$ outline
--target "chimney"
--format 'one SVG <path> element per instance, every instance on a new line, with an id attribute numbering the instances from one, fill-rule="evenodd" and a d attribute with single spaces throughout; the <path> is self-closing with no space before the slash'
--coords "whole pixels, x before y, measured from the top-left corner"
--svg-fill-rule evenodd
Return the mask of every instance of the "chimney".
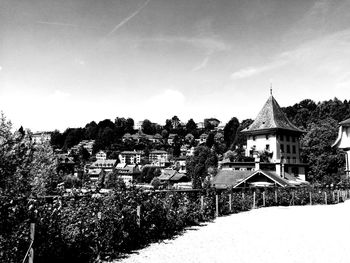
<path id="1" fill-rule="evenodd" d="M 260 158 L 256 155 L 254 155 L 255 161 L 255 171 L 260 170 Z"/>
<path id="2" fill-rule="evenodd" d="M 281 176 L 281 160 L 280 159 L 276 159 L 275 161 L 275 165 L 276 173 L 278 176 Z"/>

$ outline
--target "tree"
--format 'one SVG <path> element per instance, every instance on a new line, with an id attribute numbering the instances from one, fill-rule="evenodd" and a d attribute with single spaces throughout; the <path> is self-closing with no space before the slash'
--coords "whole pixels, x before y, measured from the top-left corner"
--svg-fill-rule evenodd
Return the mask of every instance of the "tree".
<path id="1" fill-rule="evenodd" d="M 205 146 L 200 146 L 195 149 L 194 155 L 190 157 L 186 164 L 186 168 L 188 176 L 191 178 L 193 187 L 195 189 L 201 189 L 206 178 L 207 178 L 208 174 L 208 169 L 209 167 L 216 168 L 218 163 L 218 158 L 215 152 L 215 151 L 212 150 Z"/>
<path id="2" fill-rule="evenodd" d="M 154 125 L 153 126 L 152 122 L 147 119 L 145 119 L 142 124 L 142 131 L 146 134 L 151 135 L 153 134 L 154 136 L 155 132 Z"/>
<path id="3" fill-rule="evenodd" d="M 61 149 L 63 147 L 64 143 L 64 138 L 62 134 L 57 130 L 56 130 L 51 134 L 51 138 L 50 142 L 51 146 L 55 148 L 56 149 Z"/>
<path id="4" fill-rule="evenodd" d="M 180 123 L 180 119 L 175 115 L 176 116 L 173 116 L 171 120 L 172 126 L 173 129 L 177 129 Z"/>
<path id="5" fill-rule="evenodd" d="M 86 139 L 93 140 L 97 138 L 98 132 L 99 127 L 98 126 L 95 121 L 93 121 L 91 122 L 85 126 L 85 137 Z"/>
<path id="6" fill-rule="evenodd" d="M 224 130 L 224 140 L 226 144 L 227 147 L 231 148 L 233 147 L 233 143 L 236 141 L 237 131 L 240 125 L 238 119 L 235 117 L 234 117 L 225 125 Z"/>
<path id="7" fill-rule="evenodd" d="M 155 167 L 145 167 L 142 169 L 141 176 L 141 182 L 148 183 L 150 183 L 153 179 L 153 178 L 157 177 L 161 175 L 161 173 L 159 169 Z"/>
<path id="8" fill-rule="evenodd" d="M 340 154 L 339 150 L 331 147 L 332 143 L 335 141 L 338 132 L 337 127 L 337 122 L 333 119 L 329 118 L 324 120 L 312 123 L 308 126 L 308 131 L 306 135 L 302 138 L 301 142 L 302 150 L 301 154 L 303 161 L 308 163 L 310 170 L 308 178 L 311 182 L 323 183 L 325 178 L 328 176 L 331 176 L 337 173 L 339 168 L 343 167 L 344 162 L 344 158 Z"/>

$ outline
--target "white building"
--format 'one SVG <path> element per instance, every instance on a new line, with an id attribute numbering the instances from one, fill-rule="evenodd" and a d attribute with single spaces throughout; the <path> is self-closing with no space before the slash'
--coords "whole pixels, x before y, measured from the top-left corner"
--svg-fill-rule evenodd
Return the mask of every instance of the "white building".
<path id="1" fill-rule="evenodd" d="M 349 178 L 350 176 L 350 167 L 349 169 L 350 161 L 350 118 L 346 120 L 341 122 L 340 123 L 338 137 L 336 141 L 332 146 L 334 147 L 338 147 L 340 149 L 344 151 L 345 155 L 346 164 L 345 169 L 345 173 Z"/>
<path id="2" fill-rule="evenodd" d="M 100 150 L 96 155 L 96 160 L 106 160 L 107 159 L 107 155 L 104 151 Z"/>
<path id="3" fill-rule="evenodd" d="M 270 96 L 252 124 L 241 132 L 247 134 L 247 139 L 246 156 L 251 156 L 258 155 L 262 152 L 270 153 L 270 163 L 284 163 L 285 172 L 295 175 L 305 181 L 305 170 L 306 164 L 302 164 L 300 161 L 300 145 L 299 140 L 304 131 L 303 131 L 296 127 L 288 120 L 276 100 L 272 95 Z"/>

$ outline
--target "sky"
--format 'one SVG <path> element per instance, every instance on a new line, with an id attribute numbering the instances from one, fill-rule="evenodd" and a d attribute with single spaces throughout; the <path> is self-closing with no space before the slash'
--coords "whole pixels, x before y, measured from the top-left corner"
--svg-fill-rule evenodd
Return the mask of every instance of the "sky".
<path id="1" fill-rule="evenodd" d="M 343 100 L 349 99 L 350 73 L 350 0 L 128 0 L 0 0 L 0 109 L 17 127 L 22 126 L 35 131 L 64 130 L 69 127 L 84 127 L 86 123 L 119 117 L 132 117 L 136 122 L 146 119 L 162 124 L 176 114 L 185 124 L 191 117 L 197 122 L 209 117 L 216 117 L 224 123 L 234 116 L 241 120 L 248 118 L 254 119 L 269 96 L 271 85 L 274 96 L 281 106 L 290 106 L 304 99 L 320 101 L 336 98 Z"/>

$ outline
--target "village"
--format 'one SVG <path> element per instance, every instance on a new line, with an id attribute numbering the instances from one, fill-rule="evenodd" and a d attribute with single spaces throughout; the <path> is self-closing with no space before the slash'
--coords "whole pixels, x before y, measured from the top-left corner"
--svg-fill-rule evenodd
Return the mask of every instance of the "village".
<path id="1" fill-rule="evenodd" d="M 210 133 L 216 143 L 223 142 L 225 125 L 220 124 L 219 120 L 213 118 L 204 120 L 212 126 L 208 132 L 204 131 L 204 122 L 197 124 L 203 132 L 196 140 L 192 134 L 188 134 L 183 138 L 179 138 L 179 134 L 169 134 L 165 139 L 160 134 L 150 135 L 143 133 L 141 121 L 137 126 L 134 134 L 126 133 L 122 136 L 122 143 L 133 142 L 137 144 L 145 141 L 158 146 L 165 142 L 167 150 L 161 148 L 155 149 L 147 148 L 147 153 L 143 150 L 118 151 L 117 159 L 108 158 L 106 151 L 101 150 L 93 154 L 94 140 L 84 140 L 69 149 L 67 153 L 56 151 L 57 172 L 61 178 L 68 174 L 71 183 L 66 183 L 68 193 L 72 188 L 80 188 L 84 193 L 91 190 L 107 192 L 113 188 L 116 180 L 123 183 L 127 188 L 134 187 L 144 189 L 193 189 L 193 184 L 191 176 L 187 175 L 186 162 L 194 155 L 196 147 L 207 144 Z M 273 96 L 271 90 L 271 94 L 253 122 L 247 127 L 239 132 L 247 138 L 242 148 L 244 158 L 240 160 L 233 160 L 227 152 L 220 156 L 217 166 L 210 170 L 205 178 L 206 182 L 217 189 L 224 189 L 240 187 L 294 187 L 311 185 L 307 180 L 308 164 L 301 161 L 300 154 L 300 138 L 305 132 L 290 122 Z M 349 178 L 349 123 L 349 119 L 341 122 L 338 138 L 332 146 L 346 151 L 344 176 Z M 38 144 L 51 141 L 51 132 L 37 132 L 32 135 L 32 141 Z M 83 148 L 91 157 L 79 167 L 74 156 Z M 177 157 L 173 155 L 175 142 L 180 151 Z M 59 188 L 64 189 L 65 183 L 60 183 Z M 181 124 L 175 122 L 176 127 Z M 202 181 L 202 186 L 206 183 Z"/>

